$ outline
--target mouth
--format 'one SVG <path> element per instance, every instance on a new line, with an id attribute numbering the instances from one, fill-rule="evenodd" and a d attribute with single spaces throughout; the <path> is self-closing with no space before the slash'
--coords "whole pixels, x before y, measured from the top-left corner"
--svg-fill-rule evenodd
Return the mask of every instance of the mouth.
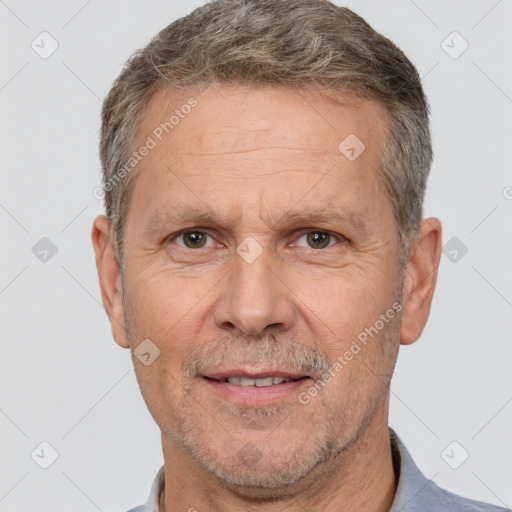
<path id="1" fill-rule="evenodd" d="M 312 379 L 308 375 L 284 373 L 279 371 L 258 372 L 239 370 L 229 370 L 224 372 L 212 373 L 202 376 L 211 389 L 223 398 L 233 402 L 240 406 L 260 406 L 269 405 L 292 395 L 296 395 L 305 383 Z"/>
<path id="2" fill-rule="evenodd" d="M 207 379 L 219 382 L 232 384 L 238 386 L 247 387 L 251 386 L 260 387 L 266 387 L 283 384 L 287 382 L 296 381 L 309 378 L 308 376 L 293 378 L 283 377 L 275 375 L 264 377 L 234 376 L 218 378 L 204 377 Z"/>

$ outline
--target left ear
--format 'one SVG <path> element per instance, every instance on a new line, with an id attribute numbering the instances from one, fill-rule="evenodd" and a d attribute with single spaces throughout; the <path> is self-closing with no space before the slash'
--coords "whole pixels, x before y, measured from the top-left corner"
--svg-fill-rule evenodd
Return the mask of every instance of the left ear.
<path id="1" fill-rule="evenodd" d="M 436 218 L 432 217 L 422 220 L 418 236 L 411 249 L 409 259 L 405 273 L 403 288 L 403 309 L 400 336 L 401 344 L 406 345 L 414 343 L 420 336 L 428 319 L 437 278 L 442 246 L 442 229 L 441 222 Z"/>

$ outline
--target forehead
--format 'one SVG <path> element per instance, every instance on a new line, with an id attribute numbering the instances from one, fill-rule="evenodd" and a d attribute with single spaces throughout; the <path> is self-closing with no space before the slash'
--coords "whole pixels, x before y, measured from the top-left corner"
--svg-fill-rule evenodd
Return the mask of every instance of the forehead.
<path id="1" fill-rule="evenodd" d="M 283 87 L 250 87 L 221 85 L 201 90 L 178 91 L 160 90 L 151 99 L 146 109 L 138 134 L 139 146 L 151 139 L 153 147 L 137 165 L 137 176 L 134 197 L 145 210 L 164 211 L 167 204 L 184 201 L 219 209 L 238 200 L 242 205 L 273 203 L 272 208 L 279 207 L 279 201 L 288 210 L 292 202 L 300 200 L 302 208 L 318 203 L 318 194 L 306 193 L 314 188 L 329 202 L 339 199 L 356 203 L 375 195 L 385 195 L 376 178 L 386 120 L 384 110 L 379 104 L 353 96 L 344 96 L 341 101 L 334 101 L 314 89 L 295 90 Z M 226 205 L 218 200 L 224 196 Z"/>
<path id="2" fill-rule="evenodd" d="M 177 91 L 162 89 L 156 92 L 147 105 L 139 131 L 139 139 L 152 135 L 157 138 L 163 137 L 163 145 L 192 146 L 213 153 L 221 152 L 224 146 L 232 144 L 271 143 L 277 133 L 280 142 L 295 148 L 323 150 L 328 149 L 338 156 L 337 146 L 351 131 L 356 131 L 367 145 L 374 145 L 382 134 L 386 115 L 384 108 L 377 102 L 347 94 L 339 96 L 339 100 L 333 100 L 314 88 L 296 89 L 285 87 L 258 87 L 216 84 L 202 90 Z"/>

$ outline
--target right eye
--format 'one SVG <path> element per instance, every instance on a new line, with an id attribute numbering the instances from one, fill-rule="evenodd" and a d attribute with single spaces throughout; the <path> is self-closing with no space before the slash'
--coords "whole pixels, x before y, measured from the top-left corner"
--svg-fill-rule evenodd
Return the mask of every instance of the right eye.
<path id="1" fill-rule="evenodd" d="M 206 233 L 202 231 L 194 230 L 189 230 L 181 232 L 174 236 L 171 240 L 181 247 L 189 249 L 198 249 L 208 247 L 212 247 L 214 243 L 213 239 Z M 207 246 L 208 238 L 212 239 Z"/>

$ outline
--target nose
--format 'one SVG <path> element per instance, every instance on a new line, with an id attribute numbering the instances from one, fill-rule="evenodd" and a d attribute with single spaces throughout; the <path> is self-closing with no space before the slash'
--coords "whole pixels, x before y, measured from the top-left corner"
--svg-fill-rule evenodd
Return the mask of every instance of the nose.
<path id="1" fill-rule="evenodd" d="M 241 333 L 253 335 L 262 334 L 277 330 L 282 331 L 288 330 L 293 324 L 296 312 L 292 300 L 293 294 L 286 285 L 277 265 L 272 264 L 272 258 L 266 256 L 265 251 L 254 261 L 249 263 L 237 255 L 234 256 L 233 268 L 224 282 L 224 287 L 215 306 L 214 318 L 217 326 L 221 329 L 229 331 L 233 335 Z"/>

